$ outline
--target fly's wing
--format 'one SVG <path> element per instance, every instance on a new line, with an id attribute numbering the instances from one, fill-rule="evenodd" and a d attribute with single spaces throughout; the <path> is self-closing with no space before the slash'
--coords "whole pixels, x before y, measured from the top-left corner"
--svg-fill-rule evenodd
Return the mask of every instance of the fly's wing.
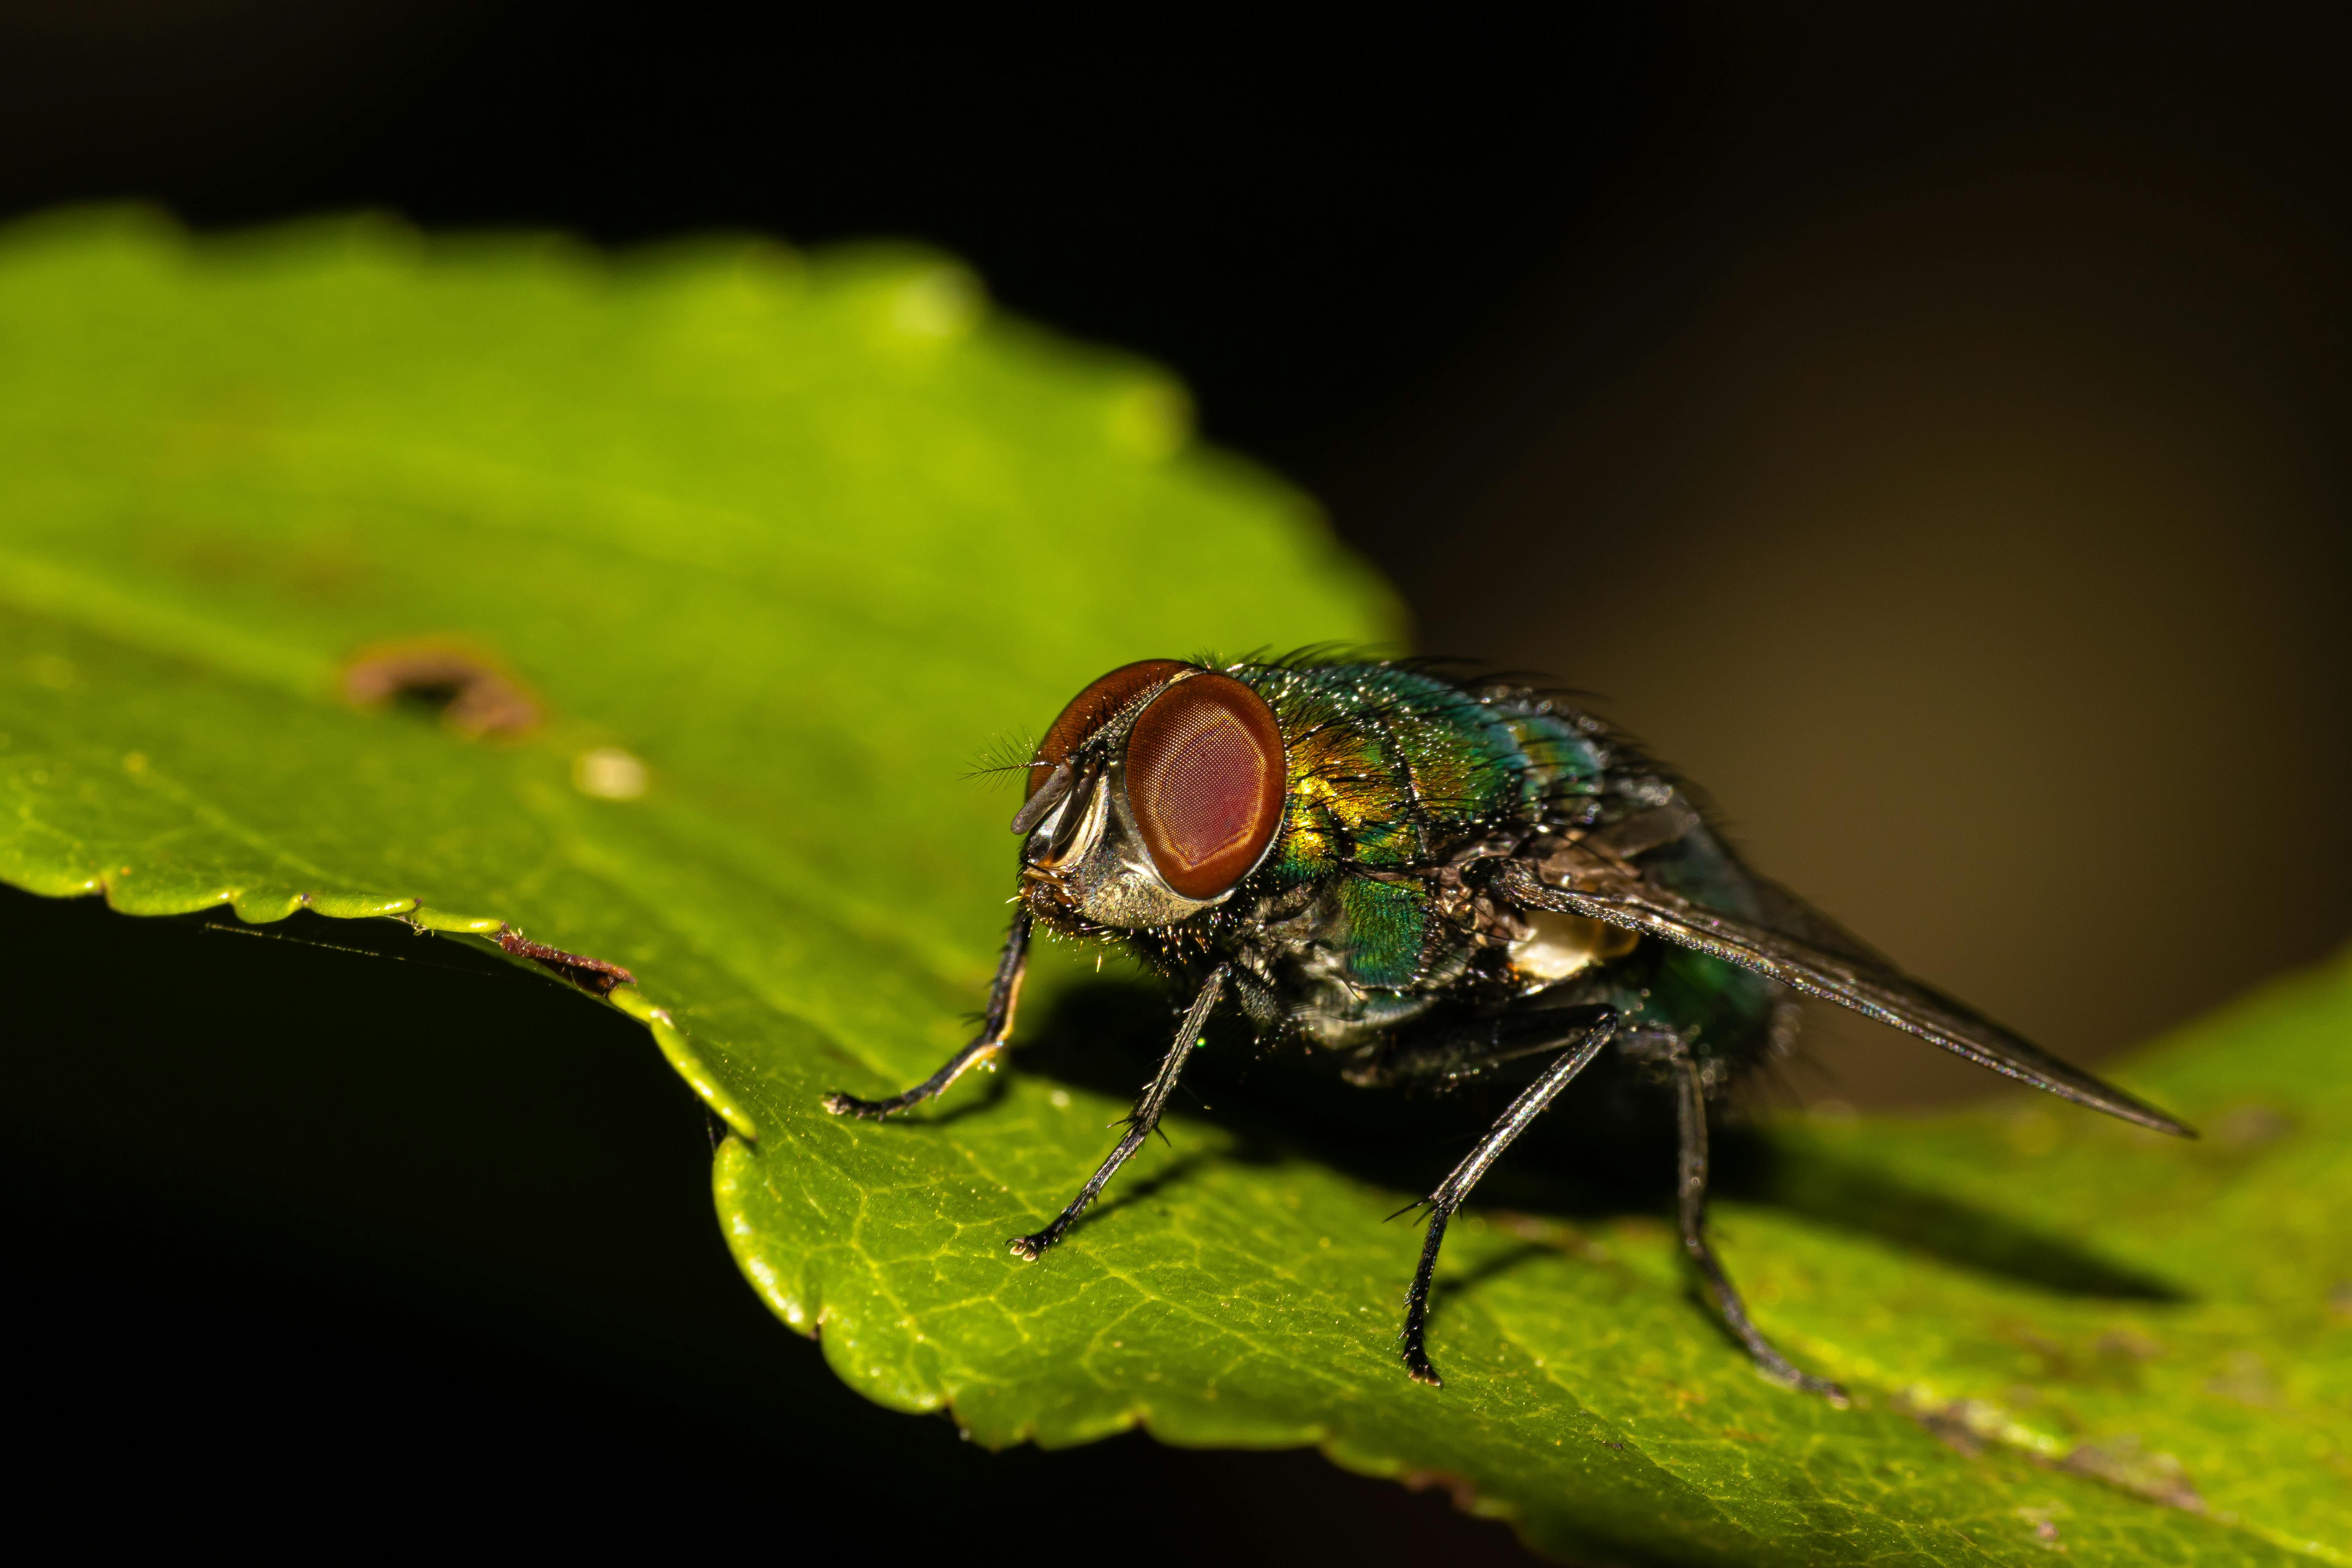
<path id="1" fill-rule="evenodd" d="M 1512 862 L 1500 875 L 1501 890 L 1514 901 L 1582 916 L 1706 953 L 1927 1040 L 1981 1066 L 2141 1126 L 2180 1136 L 2195 1136 L 2186 1125 L 2051 1054 L 1954 1000 L 1903 974 L 1886 961 L 1782 889 L 1765 884 L 1766 917 L 1787 931 L 1723 915 L 1596 860 L 1587 875 L 1570 875 L 1565 886 L 1540 879 L 1527 862 Z"/>

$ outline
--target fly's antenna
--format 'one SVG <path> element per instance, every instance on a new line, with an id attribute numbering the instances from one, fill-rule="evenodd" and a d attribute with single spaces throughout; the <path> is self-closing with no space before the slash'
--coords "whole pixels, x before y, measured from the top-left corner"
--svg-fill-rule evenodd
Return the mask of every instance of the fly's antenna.
<path id="1" fill-rule="evenodd" d="M 1025 774 L 1034 763 L 1039 742 L 1022 732 L 1001 734 L 974 757 L 962 775 L 963 780 L 993 779 L 1011 774 Z"/>

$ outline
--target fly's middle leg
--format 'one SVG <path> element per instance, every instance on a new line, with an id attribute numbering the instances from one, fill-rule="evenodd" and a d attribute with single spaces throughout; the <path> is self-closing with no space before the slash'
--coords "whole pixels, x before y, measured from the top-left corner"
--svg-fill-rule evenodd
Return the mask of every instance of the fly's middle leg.
<path id="1" fill-rule="evenodd" d="M 1407 1297 L 1407 1315 L 1402 1336 L 1402 1354 L 1411 1377 L 1433 1387 L 1443 1384 L 1425 1351 L 1425 1331 L 1433 1272 L 1446 1226 L 1473 1187 L 1508 1146 L 1598 1055 L 1614 1032 L 1619 1016 L 1612 1006 L 1560 1008 L 1544 1016 L 1558 1022 L 1561 1032 L 1553 1037 L 1568 1047 L 1509 1107 L 1467 1156 L 1428 1197 L 1411 1206 L 1428 1210 L 1428 1227 L 1417 1269 Z"/>
<path id="2" fill-rule="evenodd" d="M 1174 1040 L 1153 1080 L 1146 1087 L 1128 1121 L 1128 1132 L 1066 1208 L 1042 1231 L 1011 1239 L 1008 1245 L 1014 1255 L 1034 1261 L 1062 1238 L 1120 1167 L 1138 1150 L 1156 1128 L 1178 1083 L 1183 1068 L 1223 989 L 1228 971 L 1222 965 L 1211 973 L 1180 1026 Z"/>

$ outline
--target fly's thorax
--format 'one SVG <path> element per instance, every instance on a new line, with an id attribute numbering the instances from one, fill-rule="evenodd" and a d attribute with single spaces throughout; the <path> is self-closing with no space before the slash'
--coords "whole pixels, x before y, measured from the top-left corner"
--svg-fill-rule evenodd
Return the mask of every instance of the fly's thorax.
<path id="1" fill-rule="evenodd" d="M 1381 931 L 1367 931 L 1357 898 L 1369 885 L 1357 879 L 1329 879 L 1315 884 L 1282 886 L 1218 917 L 1215 941 L 1242 973 L 1251 976 L 1268 1000 L 1260 1027 L 1328 1050 L 1358 1047 L 1426 1012 L 1460 980 L 1469 966 L 1471 943 L 1424 940 L 1418 925 L 1410 935 L 1408 960 L 1401 971 L 1390 961 Z"/>
<path id="2" fill-rule="evenodd" d="M 1295 942 L 1279 952 L 1261 953 L 1261 963 L 1274 975 L 1282 1002 L 1282 1031 L 1320 1050 L 1342 1050 L 1360 1046 L 1427 1012 L 1438 1000 L 1444 983 L 1404 988 L 1370 986 L 1361 983 L 1350 947 L 1338 930 L 1319 938 Z"/>
<path id="3" fill-rule="evenodd" d="M 1291 819 L 1280 857 L 1289 876 L 1309 878 L 1346 863 L 1391 868 L 1429 865 L 1459 835 L 1561 817 L 1584 821 L 1584 805 L 1604 787 L 1608 756 L 1599 726 L 1530 692 L 1497 688 L 1474 691 L 1425 671 L 1390 663 L 1256 667 L 1245 676 L 1274 701 L 1290 742 Z"/>
<path id="4" fill-rule="evenodd" d="M 1292 1032 L 1319 1050 L 1346 1050 L 1361 1047 L 1430 1012 L 1441 999 L 1436 994 L 1354 991 L 1340 980 L 1327 987 L 1314 987 L 1295 1000 L 1286 1021 Z"/>

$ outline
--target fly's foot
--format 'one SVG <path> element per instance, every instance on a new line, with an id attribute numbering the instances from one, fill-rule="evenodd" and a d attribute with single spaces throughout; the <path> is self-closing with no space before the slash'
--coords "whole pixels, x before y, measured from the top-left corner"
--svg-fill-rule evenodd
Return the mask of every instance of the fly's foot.
<path id="1" fill-rule="evenodd" d="M 1402 1356 L 1410 1376 L 1416 1382 L 1433 1388 L 1442 1387 L 1444 1382 L 1426 1355 L 1425 1332 L 1434 1268 L 1442 1240 L 1459 1194 L 1450 1196 L 1443 1186 L 1437 1194 L 1405 1206 L 1390 1218 L 1424 1207 L 1429 1211 L 1429 1220 L 1421 1258 L 1405 1300 L 1406 1315 L 1400 1337 Z"/>
<path id="2" fill-rule="evenodd" d="M 1443 1380 L 1429 1359 L 1425 1346 L 1425 1293 L 1417 1280 L 1416 1294 L 1408 1300 L 1407 1319 L 1399 1335 L 1401 1355 L 1410 1377 L 1415 1382 L 1433 1388 L 1443 1388 Z"/>
<path id="3" fill-rule="evenodd" d="M 826 1093 L 822 1103 L 830 1114 L 849 1116 L 859 1119 L 876 1119 L 902 1108 L 897 1100 L 869 1100 L 836 1091 Z"/>
<path id="4" fill-rule="evenodd" d="M 1089 1190 L 1041 1231 L 1026 1236 L 1011 1238 L 1007 1244 L 1013 1254 L 1028 1261 L 1035 1261 L 1065 1237 L 1095 1194 Z"/>

